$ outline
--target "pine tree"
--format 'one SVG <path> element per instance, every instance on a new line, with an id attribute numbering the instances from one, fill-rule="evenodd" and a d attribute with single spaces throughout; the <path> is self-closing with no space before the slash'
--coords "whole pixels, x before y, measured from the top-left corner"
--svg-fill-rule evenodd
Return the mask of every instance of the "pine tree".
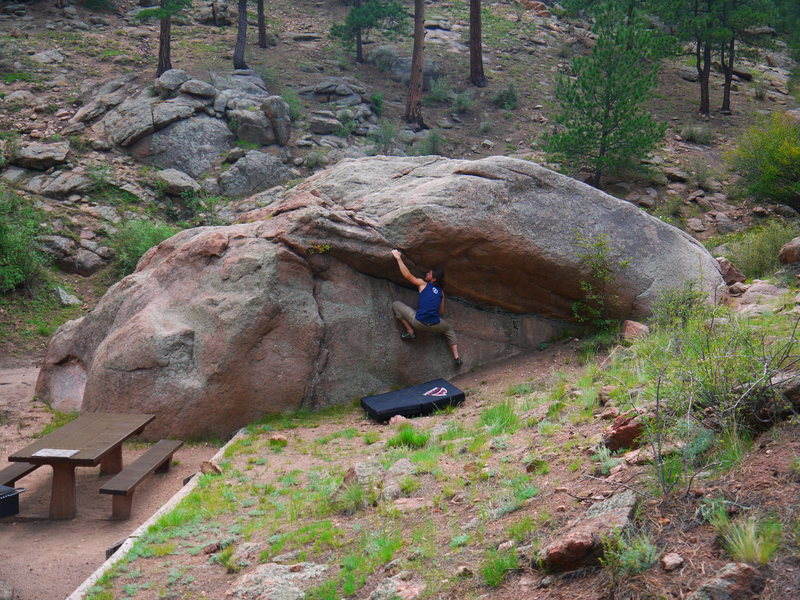
<path id="1" fill-rule="evenodd" d="M 407 21 L 405 9 L 400 2 L 383 0 L 355 0 L 353 5 L 343 23 L 332 25 L 330 32 L 331 38 L 336 40 L 349 49 L 355 46 L 356 60 L 359 64 L 364 62 L 362 44 L 362 37 L 371 29 L 379 29 L 388 33 L 398 33 L 404 28 Z"/>
<path id="2" fill-rule="evenodd" d="M 238 0 L 238 13 L 237 34 L 233 57 L 233 63 L 234 69 L 241 70 L 248 68 L 244 57 L 245 53 L 247 24 L 248 20 L 247 15 L 247 0 Z"/>
<path id="3" fill-rule="evenodd" d="M 639 21 L 626 25 L 618 12 L 611 10 L 599 17 L 596 29 L 600 36 L 590 55 L 576 58 L 571 63 L 572 77 L 563 75 L 558 79 L 555 94 L 562 110 L 555 120 L 561 127 L 547 140 L 546 149 L 557 158 L 574 167 L 592 169 L 592 185 L 599 187 L 602 175 L 631 164 L 633 160 L 652 150 L 663 138 L 665 126 L 656 122 L 641 105 L 650 97 L 657 82 L 658 62 L 656 58 L 659 46 L 650 32 Z"/>
<path id="4" fill-rule="evenodd" d="M 415 124 L 422 128 L 426 127 L 422 115 L 422 105 L 421 100 L 423 84 L 424 44 L 424 0 L 414 0 L 415 11 L 414 16 L 414 39 L 411 69 L 406 108 L 403 119 L 408 123 Z"/>
<path id="5" fill-rule="evenodd" d="M 171 17 L 177 14 L 187 7 L 191 5 L 191 0 L 160 0 L 160 7 L 145 9 L 136 14 L 138 19 L 148 19 L 155 18 L 159 19 L 159 49 L 156 76 L 157 78 L 166 71 L 172 69 L 171 60 Z"/>
<path id="6" fill-rule="evenodd" d="M 479 88 L 487 86 L 487 79 L 484 73 L 482 51 L 482 29 L 481 6 L 481 0 L 470 0 L 470 26 L 469 30 L 470 40 L 470 73 L 469 80 L 471 84 Z"/>

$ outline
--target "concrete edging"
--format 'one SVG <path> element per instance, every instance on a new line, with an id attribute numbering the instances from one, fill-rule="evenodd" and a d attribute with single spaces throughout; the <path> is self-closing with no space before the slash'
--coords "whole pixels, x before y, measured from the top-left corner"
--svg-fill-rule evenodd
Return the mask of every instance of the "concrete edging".
<path id="1" fill-rule="evenodd" d="M 157 519 L 173 508 L 197 486 L 199 473 L 194 475 L 190 481 L 177 492 L 158 510 L 149 518 L 132 532 L 125 541 L 112 556 L 108 559 L 77 588 L 68 596 L 65 600 L 83 600 L 87 592 L 99 579 L 109 569 L 124 558 L 135 542 Z M 215 463 L 224 457 L 224 453 L 228 446 L 246 436 L 246 430 L 242 428 L 209 460 Z"/>

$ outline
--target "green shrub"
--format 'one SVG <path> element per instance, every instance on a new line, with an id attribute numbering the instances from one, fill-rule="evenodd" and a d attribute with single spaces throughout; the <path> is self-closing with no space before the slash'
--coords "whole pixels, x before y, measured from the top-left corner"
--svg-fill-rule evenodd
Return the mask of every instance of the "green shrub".
<path id="1" fill-rule="evenodd" d="M 418 449 L 424 447 L 430 438 L 430 434 L 426 431 L 417 431 L 411 424 L 404 424 L 399 429 L 398 434 L 389 439 L 387 443 L 388 447 L 404 447 L 414 449 Z"/>
<path id="2" fill-rule="evenodd" d="M 437 129 L 434 129 L 429 132 L 428 136 L 421 141 L 417 149 L 418 156 L 438 155 L 442 155 L 443 146 L 446 140 Z"/>
<path id="3" fill-rule="evenodd" d="M 491 99 L 492 104 L 499 108 L 506 110 L 515 110 L 518 106 L 518 94 L 514 84 L 510 83 L 506 88 L 495 93 Z"/>
<path id="4" fill-rule="evenodd" d="M 21 287 L 29 287 L 36 282 L 46 261 L 45 256 L 35 245 L 36 237 L 41 230 L 40 225 L 42 214 L 31 206 L 25 199 L 0 185 L 0 294 Z"/>
<path id="5" fill-rule="evenodd" d="M 621 463 L 621 459 L 611 455 L 611 451 L 606 447 L 602 445 L 592 457 L 592 460 L 599 462 L 599 469 L 602 475 L 608 475 L 613 468 Z"/>
<path id="6" fill-rule="evenodd" d="M 378 122 L 378 126 L 370 133 L 369 138 L 375 145 L 375 154 L 390 155 L 395 148 L 395 140 L 399 130 L 398 126 L 388 119 L 382 117 Z"/>
<path id="7" fill-rule="evenodd" d="M 475 101 L 472 95 L 469 91 L 463 91 L 452 96 L 451 108 L 457 113 L 464 113 L 468 112 L 473 108 Z"/>
<path id="8" fill-rule="evenodd" d="M 497 587 L 503 582 L 508 573 L 519 568 L 519 560 L 514 548 L 506 551 L 491 550 L 487 554 L 480 568 L 481 574 L 486 584 L 491 587 Z"/>
<path id="9" fill-rule="evenodd" d="M 781 266 L 777 258 L 781 246 L 800 233 L 796 225 L 779 221 L 771 221 L 761 226 L 753 228 L 726 244 L 728 249 L 727 258 L 732 261 L 747 278 L 758 278 L 773 274 Z"/>
<path id="10" fill-rule="evenodd" d="M 761 101 L 766 100 L 767 90 L 767 86 L 765 81 L 763 77 L 757 77 L 753 79 L 753 93 L 756 100 Z"/>
<path id="11" fill-rule="evenodd" d="M 116 252 L 116 262 L 119 273 L 124 276 L 133 272 L 139 260 L 149 249 L 175 234 L 177 229 L 163 223 L 153 223 L 142 220 L 136 220 L 126 222 L 112 238 L 110 244 Z"/>
<path id="12" fill-rule="evenodd" d="M 299 95 L 296 90 L 287 87 L 281 94 L 281 98 L 286 102 L 289 107 L 290 113 L 290 119 L 293 121 L 297 121 L 301 116 L 301 100 Z"/>
<path id="13" fill-rule="evenodd" d="M 514 433 L 519 427 L 519 418 L 516 412 L 514 403 L 509 401 L 504 401 L 484 409 L 480 416 L 480 425 L 487 428 L 490 434 L 494 436 L 507 433 L 508 434 Z"/>
<path id="14" fill-rule="evenodd" d="M 383 94 L 376 92 L 370 96 L 370 103 L 372 110 L 375 115 L 379 117 L 383 115 L 384 109 L 384 99 Z"/>
<path id="15" fill-rule="evenodd" d="M 0 133 L 0 168 L 4 167 L 17 158 L 20 150 L 19 134 L 15 131 Z"/>
<path id="16" fill-rule="evenodd" d="M 765 565 L 780 545 L 782 534 L 782 524 L 774 516 L 761 521 L 754 516 L 744 517 L 731 521 L 723 505 L 711 514 L 710 522 L 719 534 L 724 548 L 734 560 L 755 565 Z"/>
<path id="17" fill-rule="evenodd" d="M 454 94 L 448 81 L 444 78 L 439 78 L 434 81 L 428 94 L 422 98 L 422 104 L 429 107 L 441 105 L 449 103 Z"/>
<path id="18" fill-rule="evenodd" d="M 739 141 L 735 149 L 727 156 L 733 167 L 742 177 L 746 191 L 758 199 L 786 204 L 796 210 L 800 210 L 800 123 L 785 113 L 773 113 L 771 117 L 750 128 Z"/>
<path id="19" fill-rule="evenodd" d="M 708 145 L 712 143 L 714 139 L 714 135 L 712 129 L 706 124 L 691 124 L 684 127 L 681 131 L 681 136 L 688 142 L 704 145 Z"/>
<path id="20" fill-rule="evenodd" d="M 643 533 L 633 536 L 616 531 L 611 534 L 602 537 L 603 555 L 600 559 L 601 566 L 609 572 L 614 583 L 618 582 L 621 577 L 640 573 L 648 569 L 656 562 L 660 553 L 649 536 Z"/>
<path id="21" fill-rule="evenodd" d="M 326 160 L 325 154 L 319 150 L 313 150 L 307 154 L 305 158 L 305 166 L 310 169 L 314 169 L 325 164 Z"/>

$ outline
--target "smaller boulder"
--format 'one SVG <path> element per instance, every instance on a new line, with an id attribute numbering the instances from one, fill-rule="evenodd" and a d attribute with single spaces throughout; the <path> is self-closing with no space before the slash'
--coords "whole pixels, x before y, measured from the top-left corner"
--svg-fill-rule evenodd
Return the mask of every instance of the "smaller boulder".
<path id="1" fill-rule="evenodd" d="M 664 571 L 669 572 L 673 571 L 679 568 L 683 565 L 684 561 L 683 557 L 673 551 L 664 555 L 661 559 L 661 565 Z"/>
<path id="2" fill-rule="evenodd" d="M 800 237 L 796 237 L 782 246 L 778 255 L 778 259 L 781 264 L 794 264 L 800 262 Z"/>
<path id="3" fill-rule="evenodd" d="M 309 129 L 312 133 L 320 135 L 327 135 L 335 132 L 341 127 L 341 123 L 336 118 L 330 118 L 319 115 L 313 115 L 309 122 Z"/>
<path id="4" fill-rule="evenodd" d="M 54 290 L 54 294 L 56 298 L 60 305 L 64 307 L 80 305 L 81 304 L 81 300 L 75 296 L 69 293 L 61 287 L 57 286 Z"/>
<path id="5" fill-rule="evenodd" d="M 243 197 L 270 188 L 287 180 L 291 177 L 291 173 L 282 163 L 279 159 L 271 155 L 254 150 L 249 152 L 221 174 L 219 180 L 220 190 L 223 195 L 231 197 Z"/>
<path id="6" fill-rule="evenodd" d="M 607 446 L 609 450 L 614 451 L 626 448 L 637 448 L 639 444 L 638 441 L 643 432 L 643 425 L 637 415 L 620 415 L 614 421 L 604 432 L 603 437 L 603 443 Z"/>
<path id="7" fill-rule="evenodd" d="M 760 597 L 766 583 L 764 576 L 755 567 L 742 563 L 728 563 L 714 578 L 702 584 L 687 600 L 752 600 Z"/>
<path id="8" fill-rule="evenodd" d="M 634 340 L 646 337 L 650 331 L 648 326 L 640 322 L 629 320 L 625 320 L 622 325 L 621 336 L 625 342 L 630 342 Z"/>
<path id="9" fill-rule="evenodd" d="M 158 92 L 162 94 L 176 91 L 186 82 L 192 78 L 185 71 L 178 69 L 170 69 L 165 72 L 155 80 L 154 84 Z"/>
<path id="10" fill-rule="evenodd" d="M 166 169 L 157 172 L 155 178 L 158 183 L 164 186 L 166 193 L 173 195 L 179 195 L 185 192 L 199 192 L 202 188 L 194 179 L 185 173 L 176 169 Z"/>
<path id="11" fill-rule="evenodd" d="M 51 167 L 65 162 L 70 149 L 69 142 L 44 143 L 34 142 L 22 146 L 14 163 L 22 167 L 34 169 L 45 170 Z"/>
<path id="12" fill-rule="evenodd" d="M 726 258 L 722 257 L 717 257 L 716 259 L 720 266 L 720 270 L 725 284 L 730 286 L 735 283 L 744 283 L 746 278 L 744 276 L 733 263 Z"/>
<path id="13" fill-rule="evenodd" d="M 216 96 L 217 92 L 216 88 L 209 84 L 200 80 L 194 79 L 190 79 L 180 85 L 179 90 L 182 93 L 196 96 L 204 98 L 213 98 Z"/>

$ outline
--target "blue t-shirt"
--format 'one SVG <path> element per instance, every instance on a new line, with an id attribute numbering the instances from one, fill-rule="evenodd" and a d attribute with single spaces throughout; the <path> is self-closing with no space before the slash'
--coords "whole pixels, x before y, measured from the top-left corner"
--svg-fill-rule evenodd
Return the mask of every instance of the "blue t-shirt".
<path id="1" fill-rule="evenodd" d="M 426 325 L 433 325 L 440 323 L 440 317 L 439 313 L 443 297 L 443 293 L 440 287 L 431 282 L 427 282 L 425 288 L 419 293 L 418 304 L 418 309 L 415 316 L 418 321 Z"/>

